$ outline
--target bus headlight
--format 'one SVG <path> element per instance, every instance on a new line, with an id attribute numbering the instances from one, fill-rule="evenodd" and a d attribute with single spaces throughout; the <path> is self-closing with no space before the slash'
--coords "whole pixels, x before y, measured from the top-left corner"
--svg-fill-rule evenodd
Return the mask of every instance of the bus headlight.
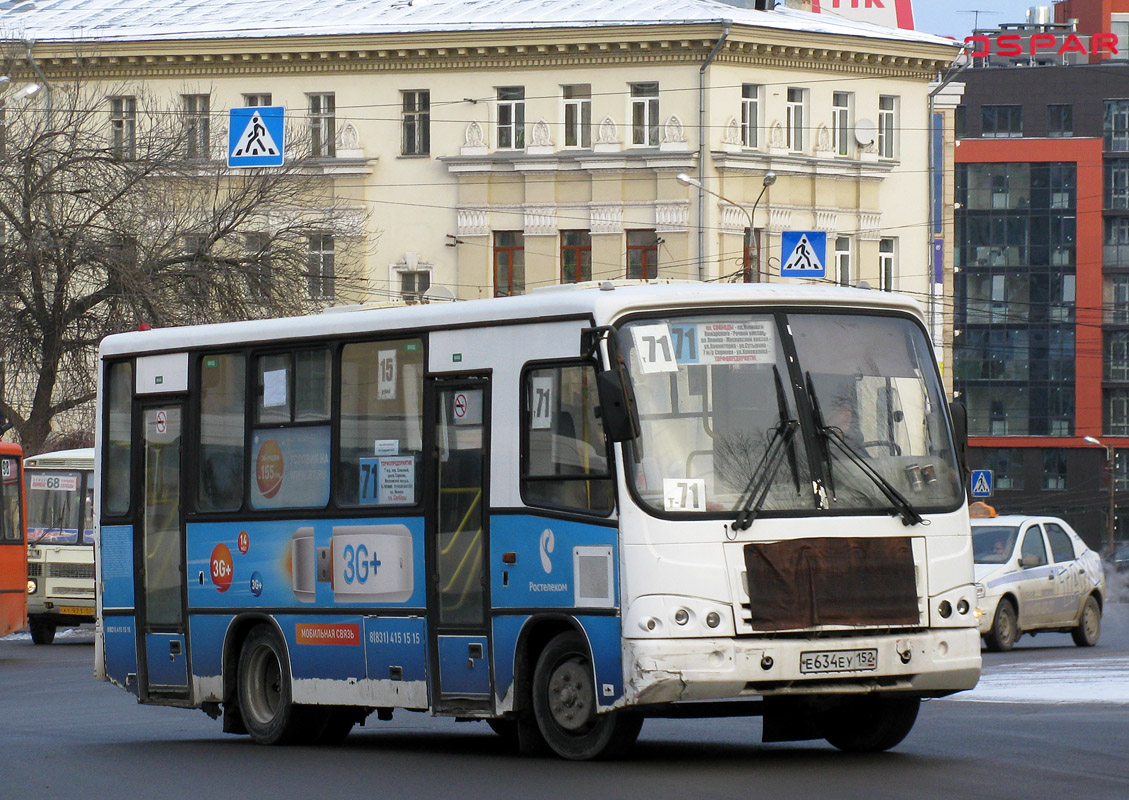
<path id="1" fill-rule="evenodd" d="M 37 591 L 38 587 L 37 580 L 28 578 L 27 583 L 27 594 L 33 594 Z"/>
<path id="2" fill-rule="evenodd" d="M 679 626 L 684 626 L 689 622 L 690 616 L 688 611 L 684 608 L 678 608 L 674 614 L 674 620 Z"/>

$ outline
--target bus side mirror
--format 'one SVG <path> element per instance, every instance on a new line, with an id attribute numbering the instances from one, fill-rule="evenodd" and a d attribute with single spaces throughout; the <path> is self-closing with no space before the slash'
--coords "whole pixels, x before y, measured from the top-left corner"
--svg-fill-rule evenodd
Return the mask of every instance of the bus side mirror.
<path id="1" fill-rule="evenodd" d="M 956 449 L 955 455 L 961 472 L 962 484 L 966 482 L 970 473 L 968 465 L 967 450 L 968 435 L 967 410 L 963 403 L 954 400 L 949 403 L 950 414 L 953 424 L 953 436 Z"/>
<path id="2" fill-rule="evenodd" d="M 597 387 L 600 403 L 600 408 L 606 434 L 612 442 L 621 442 L 636 439 L 640 434 L 637 421 L 637 416 L 634 412 L 634 397 L 629 387 L 624 385 L 618 369 L 605 370 L 597 374 Z"/>

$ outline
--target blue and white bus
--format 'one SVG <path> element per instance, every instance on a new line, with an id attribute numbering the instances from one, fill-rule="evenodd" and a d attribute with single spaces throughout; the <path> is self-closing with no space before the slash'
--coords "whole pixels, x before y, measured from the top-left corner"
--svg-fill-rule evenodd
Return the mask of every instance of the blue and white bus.
<path id="1" fill-rule="evenodd" d="M 539 291 L 523 297 L 326 313 L 317 316 L 126 333 L 105 338 L 99 352 L 97 672 L 147 704 L 198 708 L 259 743 L 339 740 L 371 713 L 388 720 L 397 709 L 485 722 L 525 752 L 548 749 L 570 760 L 610 756 L 633 743 L 646 717 L 762 716 L 765 742 L 824 738 L 841 749 L 870 752 L 896 746 L 914 725 L 920 702 L 974 687 L 981 667 L 969 522 L 956 433 L 919 307 L 906 296 L 856 289 L 755 285 L 606 283 Z"/>

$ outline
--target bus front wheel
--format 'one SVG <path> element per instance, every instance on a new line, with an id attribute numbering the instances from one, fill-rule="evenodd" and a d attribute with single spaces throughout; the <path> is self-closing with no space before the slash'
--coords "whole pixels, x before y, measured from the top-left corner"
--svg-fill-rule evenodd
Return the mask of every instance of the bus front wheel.
<path id="1" fill-rule="evenodd" d="M 56 625 L 37 619 L 29 619 L 29 627 L 33 643 L 39 645 L 48 645 L 52 643 L 55 637 L 56 631 Z"/>
<path id="2" fill-rule="evenodd" d="M 880 752 L 890 749 L 902 741 L 914 726 L 920 706 L 920 699 L 916 697 L 861 696 L 849 699 L 831 713 L 827 721 L 826 740 L 836 748 L 850 752 Z"/>
<path id="3" fill-rule="evenodd" d="M 278 634 L 269 625 L 259 625 L 251 631 L 243 645 L 239 659 L 237 685 L 239 707 L 244 724 L 253 741 L 262 744 L 286 744 L 295 740 L 301 725 L 301 708 L 293 703 L 290 678 L 284 646 Z"/>
<path id="4" fill-rule="evenodd" d="M 538 727 L 549 747 L 561 757 L 572 760 L 584 760 L 613 757 L 620 754 L 633 744 L 641 729 L 642 720 L 640 716 L 621 711 L 598 714 L 593 667 L 584 640 L 575 632 L 561 633 L 553 638 L 539 656 L 534 672 L 532 696 L 534 715 Z"/>

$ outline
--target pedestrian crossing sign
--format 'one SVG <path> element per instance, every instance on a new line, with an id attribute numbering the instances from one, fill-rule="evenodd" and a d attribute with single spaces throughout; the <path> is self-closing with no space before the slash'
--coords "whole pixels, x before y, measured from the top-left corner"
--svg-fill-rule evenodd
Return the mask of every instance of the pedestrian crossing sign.
<path id="1" fill-rule="evenodd" d="M 993 470 L 973 470 L 971 474 L 971 497 L 990 497 L 993 493 Z"/>
<path id="2" fill-rule="evenodd" d="M 229 127 L 228 168 L 238 168 L 282 166 L 284 159 L 285 134 L 284 119 L 284 106 L 231 108 L 229 114 Z"/>
<path id="3" fill-rule="evenodd" d="M 781 277 L 792 277 L 823 278 L 826 274 L 826 249 L 827 233 L 822 231 L 784 231 L 781 235 Z"/>

